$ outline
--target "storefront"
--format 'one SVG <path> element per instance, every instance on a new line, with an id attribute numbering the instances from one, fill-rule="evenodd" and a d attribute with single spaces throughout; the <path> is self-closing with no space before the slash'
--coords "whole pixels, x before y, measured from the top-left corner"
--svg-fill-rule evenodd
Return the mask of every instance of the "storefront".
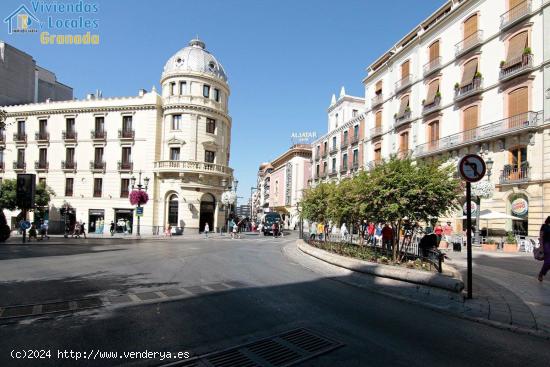
<path id="1" fill-rule="evenodd" d="M 515 194 L 510 199 L 510 214 L 521 219 L 517 220 L 512 220 L 512 230 L 515 234 L 522 235 L 528 235 L 528 218 L 529 206 L 528 199 L 525 195 L 521 194 Z"/>
<path id="2" fill-rule="evenodd" d="M 104 225 L 105 211 L 102 209 L 89 209 L 88 224 L 88 232 L 91 233 L 102 234 L 104 230 Z"/>
<path id="3" fill-rule="evenodd" d="M 114 209 L 114 215 L 115 229 L 116 233 L 120 233 L 131 234 L 133 226 L 133 213 L 134 209 Z"/>

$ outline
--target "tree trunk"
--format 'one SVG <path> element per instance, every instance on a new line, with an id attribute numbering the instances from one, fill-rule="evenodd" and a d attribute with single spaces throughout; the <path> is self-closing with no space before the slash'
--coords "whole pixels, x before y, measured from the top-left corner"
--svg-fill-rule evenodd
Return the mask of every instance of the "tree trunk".
<path id="1" fill-rule="evenodd" d="M 394 261 L 397 261 L 398 248 L 400 241 L 400 232 L 401 222 L 400 218 L 397 222 L 397 229 L 392 241 L 393 241 L 392 247 L 393 255 L 392 257 Z"/>

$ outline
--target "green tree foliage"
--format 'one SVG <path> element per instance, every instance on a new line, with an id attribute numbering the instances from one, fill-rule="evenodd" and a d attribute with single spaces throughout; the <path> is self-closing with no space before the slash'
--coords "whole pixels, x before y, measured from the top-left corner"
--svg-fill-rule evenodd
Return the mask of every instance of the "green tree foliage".
<path id="1" fill-rule="evenodd" d="M 462 194 L 462 188 L 459 180 L 453 178 L 454 167 L 434 162 L 414 161 L 409 158 L 401 159 L 394 157 L 388 161 L 376 166 L 372 171 L 362 172 L 353 178 L 341 181 L 338 185 L 324 183 L 307 191 L 302 201 L 304 218 L 315 220 L 332 220 L 336 225 L 343 222 L 355 223 L 363 219 L 376 222 L 390 222 L 398 235 L 395 243 L 400 244 L 399 237 L 401 227 L 405 218 L 411 221 L 428 223 L 434 219 L 440 217 L 459 206 L 459 199 Z M 399 252 L 398 246 L 394 246 L 394 259 Z"/>
<path id="2" fill-rule="evenodd" d="M 16 179 L 5 179 L 0 187 L 0 208 L 11 210 L 17 210 L 16 193 Z M 41 184 L 36 186 L 35 195 L 35 204 L 36 208 L 47 207 L 50 201 L 51 196 L 56 196 L 52 189 L 45 185 Z"/>

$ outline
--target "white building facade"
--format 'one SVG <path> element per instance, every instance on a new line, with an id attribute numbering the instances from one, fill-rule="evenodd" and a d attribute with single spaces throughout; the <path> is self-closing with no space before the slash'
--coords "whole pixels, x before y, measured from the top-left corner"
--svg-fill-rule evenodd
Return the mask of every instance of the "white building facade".
<path id="1" fill-rule="evenodd" d="M 128 199 L 132 177 L 149 178 L 148 189 L 149 199 L 141 219 L 141 233 L 161 233 L 166 226 L 198 232 L 208 222 L 211 230 L 223 225 L 224 219 L 220 201 L 222 193 L 233 178 L 232 170 L 229 166 L 231 133 L 231 119 L 228 113 L 229 88 L 224 68 L 206 49 L 202 41 L 195 39 L 168 60 L 161 77 L 162 94 L 141 90 L 136 97 L 107 98 L 91 95 L 85 100 L 40 103 L 2 107 L 8 114 L 7 125 L 1 139 L 4 149 L 0 157 L 1 179 L 15 178 L 17 173 L 35 173 L 38 181 L 43 182 L 55 192 L 49 210 L 50 228 L 59 222 L 80 220 L 86 222 L 90 232 L 108 233 L 110 222 L 128 221 L 133 232 L 136 228 L 136 211 Z M 6 213 L 12 223 L 17 223 L 19 212 Z M 69 215 L 65 216 L 60 208 L 66 208 Z"/>
<path id="2" fill-rule="evenodd" d="M 368 169 L 381 160 L 394 155 L 425 159 L 439 159 L 456 164 L 461 157 L 468 153 L 482 154 L 486 160 L 494 162 L 489 178 L 495 189 L 493 198 L 481 200 L 481 209 L 490 209 L 520 217 L 520 220 L 504 220 L 491 223 L 491 227 L 536 236 L 541 224 L 550 212 L 550 151 L 549 106 L 550 90 L 549 73 L 550 53 L 548 45 L 550 0 L 450 0 L 369 66 L 367 76 L 363 81 L 365 89 L 365 132 L 363 140 L 363 168 Z M 462 229 L 461 213 L 456 213 L 452 219 L 456 229 Z"/>

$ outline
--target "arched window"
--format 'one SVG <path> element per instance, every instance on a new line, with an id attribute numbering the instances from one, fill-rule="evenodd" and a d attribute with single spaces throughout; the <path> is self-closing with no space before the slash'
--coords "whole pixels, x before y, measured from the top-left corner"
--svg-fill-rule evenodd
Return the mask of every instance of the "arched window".
<path id="1" fill-rule="evenodd" d="M 409 133 L 410 132 L 406 131 L 401 134 L 400 133 L 399 152 L 399 157 L 406 157 L 408 153 L 409 147 Z"/>
<path id="2" fill-rule="evenodd" d="M 380 142 L 374 145 L 374 159 L 375 163 L 380 162 L 382 158 L 381 153 L 381 144 Z"/>
<path id="3" fill-rule="evenodd" d="M 424 102 L 424 106 L 430 106 L 430 105 L 438 103 L 440 99 L 440 95 L 439 88 L 440 83 L 439 79 L 434 79 L 436 80 L 431 81 L 428 86 L 428 92 L 426 98 Z"/>
<path id="4" fill-rule="evenodd" d="M 515 35 L 508 40 L 508 45 L 506 59 L 502 69 L 506 69 L 521 63 L 524 61 L 523 54 L 526 47 L 528 47 L 528 31 L 524 31 Z"/>
<path id="5" fill-rule="evenodd" d="M 399 110 L 397 116 L 398 119 L 402 118 L 409 113 L 410 113 L 409 100 L 409 95 L 405 95 L 405 96 L 401 98 Z"/>
<path id="6" fill-rule="evenodd" d="M 465 40 L 469 37 L 476 33 L 478 30 L 478 19 L 477 14 L 475 14 L 470 17 L 464 21 L 464 28 L 463 26 L 464 34 L 464 38 Z"/>
<path id="7" fill-rule="evenodd" d="M 434 42 L 429 46 L 429 59 L 430 63 L 432 63 L 439 58 L 439 40 L 438 40 Z"/>
<path id="8" fill-rule="evenodd" d="M 468 89 L 469 88 L 473 88 L 474 78 L 475 80 L 478 69 L 478 60 L 479 59 L 475 58 L 470 60 L 464 64 L 462 77 L 460 85 L 460 88 Z"/>

